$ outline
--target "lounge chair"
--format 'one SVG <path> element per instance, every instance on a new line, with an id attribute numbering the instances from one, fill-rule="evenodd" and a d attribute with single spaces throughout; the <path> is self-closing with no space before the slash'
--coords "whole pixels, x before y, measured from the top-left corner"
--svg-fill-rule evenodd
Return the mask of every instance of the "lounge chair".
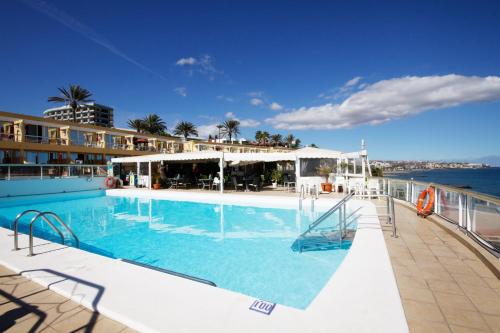
<path id="1" fill-rule="evenodd" d="M 261 177 L 257 176 L 255 178 L 254 176 L 252 183 L 248 184 L 249 187 L 254 189 L 256 192 L 261 190 L 261 183 L 260 178 Z"/>
<path id="2" fill-rule="evenodd" d="M 234 188 L 235 191 L 238 191 L 238 189 L 240 186 L 243 191 L 244 187 L 244 184 L 242 183 L 238 183 L 238 182 L 235 176 L 233 176 L 232 179 L 232 181 Z"/>

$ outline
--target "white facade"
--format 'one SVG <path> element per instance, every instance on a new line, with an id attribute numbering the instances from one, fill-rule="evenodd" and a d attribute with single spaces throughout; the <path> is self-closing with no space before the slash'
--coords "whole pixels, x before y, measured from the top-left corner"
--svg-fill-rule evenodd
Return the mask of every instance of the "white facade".
<path id="1" fill-rule="evenodd" d="M 113 127 L 113 108 L 92 102 L 90 103 L 82 104 L 76 111 L 76 122 L 85 124 L 89 124 L 106 127 Z M 58 120 L 69 121 L 73 121 L 73 112 L 70 106 L 66 105 L 61 107 L 51 108 L 44 111 L 44 117 Z"/>

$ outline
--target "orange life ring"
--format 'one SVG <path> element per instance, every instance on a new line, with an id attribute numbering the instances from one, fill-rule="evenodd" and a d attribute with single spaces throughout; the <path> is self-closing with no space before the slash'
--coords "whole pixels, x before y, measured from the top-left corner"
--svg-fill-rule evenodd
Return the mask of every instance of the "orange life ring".
<path id="1" fill-rule="evenodd" d="M 115 188 L 116 186 L 116 179 L 114 177 L 108 176 L 107 178 L 106 176 L 105 182 L 106 188 L 111 189 L 111 188 Z"/>
<path id="2" fill-rule="evenodd" d="M 428 187 L 427 189 L 423 190 L 420 194 L 418 198 L 417 205 L 417 215 L 421 216 L 426 217 L 432 214 L 434 206 L 435 198 L 435 192 L 433 187 Z M 429 198 L 424 208 L 424 203 L 427 196 L 428 194 Z"/>

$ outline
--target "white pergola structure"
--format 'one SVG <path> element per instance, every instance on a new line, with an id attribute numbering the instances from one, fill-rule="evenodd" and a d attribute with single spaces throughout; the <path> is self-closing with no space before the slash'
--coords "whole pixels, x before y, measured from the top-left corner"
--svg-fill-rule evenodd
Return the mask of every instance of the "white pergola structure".
<path id="1" fill-rule="evenodd" d="M 295 169 L 297 184 L 301 181 L 306 181 L 306 178 L 319 178 L 317 177 L 305 177 L 300 175 L 301 162 L 310 159 L 333 159 L 337 160 L 337 174 L 342 174 L 351 177 L 365 177 L 368 163 L 366 150 L 362 149 L 360 152 L 344 153 L 338 151 L 308 147 L 285 153 L 228 153 L 213 151 L 207 151 L 167 154 L 158 154 L 128 157 L 113 158 L 111 163 L 137 163 L 137 174 L 140 174 L 140 163 L 148 163 L 148 188 L 152 187 L 151 170 L 151 162 L 184 162 L 188 163 L 213 162 L 217 161 L 219 165 L 219 169 L 220 179 L 224 179 L 224 168 L 228 162 L 231 166 L 263 162 L 279 162 L 286 161 L 295 163 Z M 347 169 L 343 173 L 339 166 L 343 162 L 349 163 L 349 159 L 353 161 L 354 169 L 354 173 L 349 174 Z M 361 159 L 362 167 L 362 174 L 356 174 L 356 159 Z M 224 189 L 224 185 L 221 181 L 220 192 L 223 193 Z M 369 172 L 371 176 L 370 168 L 368 167 Z"/>

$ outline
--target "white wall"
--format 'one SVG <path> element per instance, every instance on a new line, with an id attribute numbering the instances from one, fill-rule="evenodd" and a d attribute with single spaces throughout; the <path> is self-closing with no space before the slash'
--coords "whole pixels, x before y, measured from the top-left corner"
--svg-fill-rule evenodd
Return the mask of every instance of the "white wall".
<path id="1" fill-rule="evenodd" d="M 105 188 L 105 177 L 101 177 L 89 178 L 85 177 L 79 178 L 74 178 L 52 179 L 37 179 L 9 180 L 11 181 L 4 180 L 0 180 L 0 197 L 25 195 L 46 194 L 80 191 L 85 190 L 96 190 Z"/>

